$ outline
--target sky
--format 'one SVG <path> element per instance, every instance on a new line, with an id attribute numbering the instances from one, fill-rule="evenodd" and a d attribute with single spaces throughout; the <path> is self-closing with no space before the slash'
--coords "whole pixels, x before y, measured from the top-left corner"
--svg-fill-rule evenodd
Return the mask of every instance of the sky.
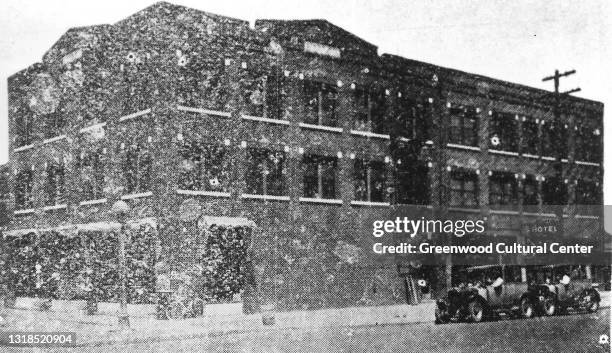
<path id="1" fill-rule="evenodd" d="M 215 1 L 201 0 L 175 0 L 171 2 L 205 11 L 251 21 L 263 18 L 292 19 L 325 19 L 378 46 L 379 54 L 388 53 L 544 89 L 552 89 L 552 82 L 541 82 L 542 77 L 552 74 L 556 68 L 562 71 L 575 69 L 577 74 L 561 80 L 561 91 L 579 87 L 583 90 L 575 95 L 603 102 L 605 106 L 604 121 L 612 101 L 612 0 L 567 1 L 569 0 L 323 0 L 314 1 L 284 0 Z M 0 164 L 8 161 L 7 79 L 11 74 L 41 60 L 42 56 L 67 29 L 75 27 L 116 22 L 156 2 L 144 0 L 107 0 L 103 1 L 61 0 L 1 0 L 0 8 Z M 612 124 L 604 124 L 605 166 L 612 158 L 612 145 L 605 143 L 612 134 Z M 604 191 L 605 204 L 612 203 L 612 188 Z M 604 175 L 604 186 L 612 184 L 611 173 Z"/>

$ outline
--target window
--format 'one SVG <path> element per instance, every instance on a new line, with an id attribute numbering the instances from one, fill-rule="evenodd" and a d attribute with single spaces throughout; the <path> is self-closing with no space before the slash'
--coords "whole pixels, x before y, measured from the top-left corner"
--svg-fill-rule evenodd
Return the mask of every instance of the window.
<path id="1" fill-rule="evenodd" d="M 51 206 L 52 205 L 57 205 L 65 203 L 65 172 L 63 164 L 56 163 L 52 163 L 47 166 L 46 171 L 45 194 L 45 205 Z"/>
<path id="2" fill-rule="evenodd" d="M 427 124 L 431 121 L 431 115 L 428 106 L 414 99 L 402 96 L 397 98 L 397 109 L 399 110 L 396 123 L 400 131 L 397 132 L 399 136 L 413 140 L 418 140 L 423 141 L 428 139 L 428 128 Z"/>
<path id="3" fill-rule="evenodd" d="M 230 166 L 226 157 L 227 155 L 225 148 L 221 146 L 207 144 L 191 141 L 193 142 L 185 142 L 179 150 L 180 160 L 179 188 L 185 190 L 196 190 L 211 191 L 228 192 L 229 174 Z"/>
<path id="4" fill-rule="evenodd" d="M 253 116 L 264 117 L 264 105 L 265 97 L 266 81 L 266 77 L 262 76 L 254 79 L 248 83 L 244 89 L 244 112 L 249 115 Z"/>
<path id="5" fill-rule="evenodd" d="M 283 80 L 284 76 L 279 73 L 272 73 L 267 76 L 266 82 L 265 93 L 265 113 L 267 118 L 276 119 L 284 119 L 283 107 L 283 103 L 285 99 L 285 91 L 283 88 Z"/>
<path id="6" fill-rule="evenodd" d="M 566 205 L 568 201 L 568 197 L 567 186 L 564 181 L 556 177 L 550 177 L 545 179 L 542 188 L 542 201 L 544 205 Z"/>
<path id="7" fill-rule="evenodd" d="M 540 143 L 540 139 L 538 135 L 539 125 L 535 120 L 536 119 L 528 118 L 522 122 L 522 139 L 523 137 L 522 151 L 521 152 L 525 154 L 538 155 L 538 147 Z"/>
<path id="8" fill-rule="evenodd" d="M 126 93 L 123 108 L 123 114 L 126 115 L 130 114 L 150 108 L 153 101 L 153 95 L 151 90 L 152 82 L 149 74 L 146 70 L 143 63 L 132 63 L 124 67 L 124 83 L 126 86 Z"/>
<path id="9" fill-rule="evenodd" d="M 333 85 L 325 83 L 309 81 L 304 81 L 305 115 L 305 123 L 316 125 L 333 126 L 337 126 L 336 109 L 336 104 L 338 96 L 337 90 Z"/>
<path id="10" fill-rule="evenodd" d="M 523 205 L 528 206 L 535 206 L 539 204 L 539 196 L 538 183 L 533 175 L 527 175 L 523 181 L 522 189 L 523 197 Z"/>
<path id="11" fill-rule="evenodd" d="M 429 168 L 421 161 L 414 160 L 412 161 L 403 161 L 396 167 L 397 194 L 397 198 L 396 202 L 399 204 L 426 205 L 430 203 L 430 188 L 428 176 Z"/>
<path id="12" fill-rule="evenodd" d="M 449 143 L 471 146 L 477 147 L 479 143 L 478 138 L 478 119 L 476 114 L 476 110 L 472 107 L 452 107 L 450 110 L 450 120 L 448 138 Z"/>
<path id="13" fill-rule="evenodd" d="M 489 179 L 489 201 L 490 205 L 518 205 L 517 188 L 517 182 L 514 174 L 506 172 L 493 172 Z"/>
<path id="14" fill-rule="evenodd" d="M 381 134 L 386 133 L 385 122 L 385 97 L 384 92 L 375 90 L 367 90 L 356 88 L 353 93 L 354 99 L 354 128 L 355 130 L 372 132 Z"/>
<path id="15" fill-rule="evenodd" d="M 597 182 L 590 180 L 578 180 L 575 190 L 575 203 L 578 205 L 602 205 L 601 197 L 602 195 L 602 190 L 598 186 Z"/>
<path id="16" fill-rule="evenodd" d="M 95 200 L 104 198 L 105 172 L 105 168 L 101 150 L 94 151 L 84 152 L 79 156 L 78 165 L 80 172 L 81 190 L 82 200 Z"/>
<path id="17" fill-rule="evenodd" d="M 450 206 L 459 207 L 479 207 L 479 197 L 478 176 L 475 171 L 463 170 L 453 170 L 450 174 Z"/>
<path id="18" fill-rule="evenodd" d="M 336 181 L 337 159 L 334 157 L 327 157 L 315 155 L 306 155 L 303 160 L 304 172 L 304 197 L 310 198 L 329 199 L 336 199 Z"/>
<path id="19" fill-rule="evenodd" d="M 150 186 L 152 166 L 152 159 L 150 154 L 144 147 L 136 145 L 131 145 L 126 154 L 124 165 L 124 173 L 126 180 L 126 191 L 128 194 L 135 193 L 140 193 L 150 191 Z"/>
<path id="20" fill-rule="evenodd" d="M 45 138 L 50 138 L 58 136 L 62 134 L 65 126 L 66 125 L 65 114 L 63 107 L 63 104 L 60 104 L 55 111 L 44 116 L 45 130 L 44 134 Z"/>
<path id="21" fill-rule="evenodd" d="M 600 163 L 602 159 L 602 145 L 601 130 L 593 127 L 588 124 L 582 124 L 577 127 L 575 143 L 575 160 Z"/>
<path id="22" fill-rule="evenodd" d="M 495 112 L 493 112 L 489 129 L 490 132 L 489 137 L 489 148 L 495 150 L 499 150 L 513 152 L 518 152 L 518 119 L 514 114 Z"/>
<path id="23" fill-rule="evenodd" d="M 33 171 L 29 170 L 23 170 L 18 173 L 15 178 L 15 200 L 17 209 L 27 209 L 33 207 L 33 197 L 32 193 L 33 183 Z"/>
<path id="24" fill-rule="evenodd" d="M 247 193 L 252 194 L 265 195 L 282 196 L 287 194 L 286 175 L 286 157 L 284 152 L 279 152 L 261 148 L 251 148 L 247 150 L 246 186 Z"/>
<path id="25" fill-rule="evenodd" d="M 568 154 L 568 132 L 567 128 L 563 123 L 557 122 L 546 122 L 542 127 L 542 156 L 555 157 L 559 156 L 562 158 L 567 158 Z"/>
<path id="26" fill-rule="evenodd" d="M 179 65 L 177 96 L 179 104 L 194 107 L 201 107 L 216 110 L 224 110 L 227 103 L 230 97 L 230 93 L 227 82 L 226 67 L 225 68 L 224 58 L 213 58 L 195 54 L 193 55 L 185 55 L 178 59 Z"/>
<path id="27" fill-rule="evenodd" d="M 354 184 L 355 200 L 361 201 L 384 202 L 387 200 L 386 185 L 385 164 L 383 162 L 375 161 L 365 161 L 357 158 L 354 163 Z"/>
<path id="28" fill-rule="evenodd" d="M 33 124 L 32 117 L 24 112 L 18 110 L 15 120 L 15 146 L 20 147 L 32 144 L 33 142 Z"/>

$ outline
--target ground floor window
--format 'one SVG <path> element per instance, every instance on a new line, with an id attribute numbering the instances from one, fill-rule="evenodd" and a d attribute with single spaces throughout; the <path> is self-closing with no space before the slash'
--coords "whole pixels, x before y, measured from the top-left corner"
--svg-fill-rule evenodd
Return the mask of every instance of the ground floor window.
<path id="1" fill-rule="evenodd" d="M 65 171 L 63 163 L 52 163 L 47 166 L 46 170 L 45 191 L 45 205 L 56 205 L 61 204 L 65 202 L 64 198 L 65 194 Z"/>
<path id="2" fill-rule="evenodd" d="M 354 171 L 353 175 L 354 187 L 354 199 L 358 201 L 383 202 L 387 201 L 386 184 L 387 183 L 385 170 L 386 170 L 384 162 L 376 161 L 368 161 L 361 159 L 356 159 L 354 163 Z"/>
<path id="3" fill-rule="evenodd" d="M 123 168 L 126 184 L 126 189 L 127 193 L 137 193 L 150 191 L 150 187 L 152 167 L 152 158 L 150 152 L 142 146 L 137 145 L 133 145 L 129 147 L 125 157 Z"/>
<path id="4" fill-rule="evenodd" d="M 306 155 L 303 160 L 304 176 L 304 197 L 313 198 L 332 199 L 336 199 L 336 183 L 337 161 L 336 157 L 328 157 L 316 155 Z"/>
<path id="5" fill-rule="evenodd" d="M 492 172 L 489 179 L 489 201 L 490 205 L 518 205 L 517 188 L 517 181 L 513 173 L 505 172 Z"/>
<path id="6" fill-rule="evenodd" d="M 221 146 L 191 141 L 183 144 L 179 151 L 180 161 L 179 188 L 186 190 L 198 190 L 228 192 L 229 177 L 230 167 L 227 158 L 227 152 L 225 148 Z"/>
<path id="7" fill-rule="evenodd" d="M 15 201 L 17 209 L 25 209 L 33 207 L 33 197 L 32 193 L 33 181 L 33 171 L 29 170 L 23 170 L 18 172 L 15 178 Z"/>
<path id="8" fill-rule="evenodd" d="M 450 177 L 450 206 L 457 207 L 478 207 L 479 203 L 478 196 L 479 196 L 478 189 L 478 176 L 475 171 L 467 170 L 452 170 Z"/>
<path id="9" fill-rule="evenodd" d="M 275 151 L 263 148 L 251 148 L 247 150 L 247 165 L 245 178 L 246 182 L 246 189 L 248 194 L 269 195 L 280 196 L 287 195 L 287 183 L 286 156 L 284 152 Z"/>

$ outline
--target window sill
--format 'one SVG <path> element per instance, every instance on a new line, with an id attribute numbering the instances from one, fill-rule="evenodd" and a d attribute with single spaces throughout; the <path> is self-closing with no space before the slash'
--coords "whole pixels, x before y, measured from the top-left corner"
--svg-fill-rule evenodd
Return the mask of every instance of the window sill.
<path id="1" fill-rule="evenodd" d="M 42 143 L 45 144 L 46 144 L 61 140 L 66 139 L 67 136 L 64 134 L 65 135 L 61 135 L 54 137 L 46 139 L 44 139 Z"/>
<path id="2" fill-rule="evenodd" d="M 321 125 L 317 125 L 305 123 L 299 123 L 299 127 L 303 128 L 316 130 L 329 131 L 327 132 L 342 133 L 344 128 Z"/>
<path id="3" fill-rule="evenodd" d="M 519 215 L 519 213 L 518 211 L 508 210 L 491 209 L 490 212 L 492 214 L 512 215 Z"/>
<path id="4" fill-rule="evenodd" d="M 98 128 L 103 128 L 106 126 L 106 122 L 102 122 L 104 123 L 100 123 L 88 126 L 80 129 L 79 131 L 80 133 L 84 133 Z"/>
<path id="5" fill-rule="evenodd" d="M 139 193 L 129 194 L 121 196 L 121 199 L 124 200 L 139 198 L 148 197 L 152 196 L 154 194 L 150 191 L 146 192 Z"/>
<path id="6" fill-rule="evenodd" d="M 600 219 L 600 217 L 595 215 L 578 215 L 580 214 L 574 216 L 576 217 L 574 218 L 579 219 Z"/>
<path id="7" fill-rule="evenodd" d="M 466 145 L 450 143 L 447 143 L 447 147 L 459 149 L 477 151 L 481 151 L 481 149 L 479 147 Z"/>
<path id="8" fill-rule="evenodd" d="M 34 147 L 34 144 L 30 144 L 28 145 L 23 146 L 15 148 L 14 147 L 14 152 L 18 152 L 30 149 Z"/>
<path id="9" fill-rule="evenodd" d="M 351 200 L 351 205 L 356 206 L 369 206 L 386 207 L 390 206 L 390 203 L 388 202 L 381 202 L 363 201 L 353 200 L 352 202 Z"/>
<path id="10" fill-rule="evenodd" d="M 43 209 L 45 211 L 50 211 L 55 210 L 68 208 L 66 204 L 58 204 L 56 205 L 44 206 Z"/>
<path id="11" fill-rule="evenodd" d="M 601 165 L 598 163 L 582 161 L 575 161 L 575 164 L 580 165 L 590 166 L 594 166 L 598 167 Z"/>
<path id="12" fill-rule="evenodd" d="M 489 149 L 489 152 L 495 154 L 505 155 L 512 156 L 519 156 L 519 153 L 517 152 L 504 151 L 502 150 Z"/>
<path id="13" fill-rule="evenodd" d="M 228 192 L 211 191 L 201 190 L 190 190 L 178 189 L 176 192 L 181 195 L 187 195 L 202 196 L 223 197 L 230 197 L 230 193 Z"/>
<path id="14" fill-rule="evenodd" d="M 80 206 L 93 205 L 105 203 L 107 202 L 107 199 L 105 198 L 101 198 L 103 199 L 98 199 L 83 201 L 79 203 Z"/>
<path id="15" fill-rule="evenodd" d="M 290 201 L 290 197 L 288 196 L 281 196 L 269 195 L 249 194 L 243 194 L 242 193 L 241 198 L 246 199 L 256 199 L 265 200 L 286 201 Z"/>
<path id="16" fill-rule="evenodd" d="M 31 208 L 29 209 L 15 210 L 14 213 L 16 215 L 26 214 L 30 214 L 35 212 L 35 209 L 33 208 Z"/>
<path id="17" fill-rule="evenodd" d="M 340 199 L 330 199 L 316 198 L 300 197 L 299 200 L 301 202 L 315 203 L 326 204 L 341 204 L 344 202 Z"/>
<path id="18" fill-rule="evenodd" d="M 148 108 L 148 109 L 140 111 L 139 111 L 135 113 L 120 117 L 119 120 L 120 122 L 136 118 L 137 117 L 151 113 L 151 108 Z"/>
<path id="19" fill-rule="evenodd" d="M 530 154 L 524 153 L 523 153 L 522 156 L 528 158 L 537 159 L 541 158 L 537 155 Z"/>
<path id="20" fill-rule="evenodd" d="M 231 117 L 231 113 L 227 112 L 212 110 L 201 108 L 197 108 L 189 107 L 178 105 L 177 108 L 180 111 L 192 112 L 197 113 L 215 116 L 225 118 L 229 118 Z"/>
<path id="21" fill-rule="evenodd" d="M 544 160 L 550 161 L 554 161 L 557 159 L 554 157 L 544 156 L 540 157 Z"/>
<path id="22" fill-rule="evenodd" d="M 480 213 L 481 210 L 477 208 L 465 208 L 454 206 L 456 207 L 449 207 L 448 210 L 450 211 L 457 212 L 476 213 Z"/>
<path id="23" fill-rule="evenodd" d="M 241 118 L 244 120 L 260 122 L 283 125 L 290 125 L 290 122 L 286 120 L 274 119 L 262 117 L 246 115 L 241 115 Z"/>
<path id="24" fill-rule="evenodd" d="M 350 130 L 350 132 L 352 135 L 356 135 L 366 137 L 378 138 L 383 139 L 390 139 L 390 135 L 386 134 L 380 134 L 366 131 L 354 130 Z"/>

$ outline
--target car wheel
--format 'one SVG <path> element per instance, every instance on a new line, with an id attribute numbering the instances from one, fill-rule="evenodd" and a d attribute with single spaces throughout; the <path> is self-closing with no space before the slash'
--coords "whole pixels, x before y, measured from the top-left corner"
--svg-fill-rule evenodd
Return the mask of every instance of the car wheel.
<path id="1" fill-rule="evenodd" d="M 592 298 L 590 303 L 587 307 L 587 311 L 592 313 L 593 312 L 597 312 L 600 306 L 600 302 L 595 298 Z"/>
<path id="2" fill-rule="evenodd" d="M 524 318 L 532 318 L 534 315 L 534 307 L 532 302 L 527 298 L 523 298 L 521 301 L 520 310 L 521 316 Z"/>
<path id="3" fill-rule="evenodd" d="M 547 295 L 541 304 L 542 306 L 542 312 L 547 316 L 552 316 L 556 314 L 557 312 L 557 306 L 556 301 L 554 296 L 550 295 L 548 297 Z"/>
<path id="4" fill-rule="evenodd" d="M 441 311 L 437 308 L 436 307 L 435 316 L 435 324 L 445 324 L 449 322 L 450 321 L 450 317 L 449 316 L 446 312 L 442 311 Z"/>
<path id="5" fill-rule="evenodd" d="M 481 322 L 484 318 L 484 308 L 482 304 L 479 300 L 472 300 L 468 305 L 468 313 L 467 317 L 470 322 Z"/>

